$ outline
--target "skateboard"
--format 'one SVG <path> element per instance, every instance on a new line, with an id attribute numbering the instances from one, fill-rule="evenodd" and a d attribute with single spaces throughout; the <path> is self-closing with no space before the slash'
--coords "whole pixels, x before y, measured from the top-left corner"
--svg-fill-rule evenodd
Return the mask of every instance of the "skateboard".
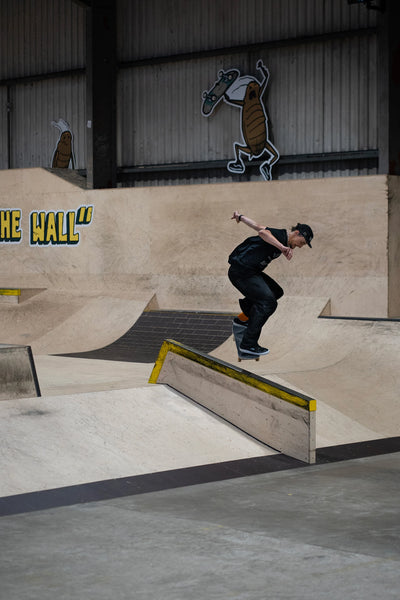
<path id="1" fill-rule="evenodd" d="M 228 71 L 219 71 L 218 75 L 219 79 L 214 84 L 210 90 L 203 92 L 203 98 L 204 98 L 201 111 L 204 116 L 209 116 L 221 99 L 228 88 L 232 85 L 239 75 L 240 73 L 236 68 Z"/>
<path id="2" fill-rule="evenodd" d="M 255 355 L 251 355 L 244 353 L 240 350 L 240 346 L 246 327 L 234 322 L 232 324 L 232 330 L 236 345 L 238 354 L 238 361 L 240 362 L 243 360 L 254 360 L 259 361 L 260 357 Z"/>

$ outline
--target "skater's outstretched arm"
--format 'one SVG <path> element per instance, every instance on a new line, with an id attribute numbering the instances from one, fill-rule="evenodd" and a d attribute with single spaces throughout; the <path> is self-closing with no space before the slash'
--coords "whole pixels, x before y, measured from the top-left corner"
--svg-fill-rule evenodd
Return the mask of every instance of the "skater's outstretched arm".
<path id="1" fill-rule="evenodd" d="M 249 218 L 244 215 L 239 213 L 239 211 L 235 211 L 230 219 L 235 219 L 237 223 L 242 222 L 249 226 L 251 228 L 258 232 L 259 236 L 266 242 L 272 245 L 282 252 L 282 253 L 289 261 L 293 255 L 293 250 L 289 247 L 285 246 L 280 242 L 275 237 L 266 227 L 258 224 L 253 220 Z"/>
<path id="2" fill-rule="evenodd" d="M 239 211 L 235 211 L 231 219 L 235 219 L 237 223 L 242 222 L 258 232 L 266 228 L 264 227 L 266 226 L 261 226 L 251 219 L 242 214 L 239 213 Z"/>

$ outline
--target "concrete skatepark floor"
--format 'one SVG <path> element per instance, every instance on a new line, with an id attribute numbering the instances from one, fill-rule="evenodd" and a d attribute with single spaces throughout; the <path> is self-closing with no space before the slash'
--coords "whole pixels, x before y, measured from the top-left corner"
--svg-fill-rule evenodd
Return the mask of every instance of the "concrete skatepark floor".
<path id="1" fill-rule="evenodd" d="M 55 598 L 116 599 L 140 598 L 162 600 L 211 599 L 259 600 L 278 598 L 302 600 L 328 598 L 332 600 L 397 599 L 400 581 L 400 554 L 398 509 L 400 453 L 377 457 L 204 484 L 128 497 L 2 517 L 0 521 L 2 549 L 0 598 L 6 600 L 51 600 Z"/>
<path id="2" fill-rule="evenodd" d="M 56 391 L 64 395 L 2 403 L 3 455 L 7 462 L 7 481 L 18 481 L 20 491 L 5 490 L 0 500 L 2 551 L 0 600 L 32 600 L 58 597 L 103 598 L 196 599 L 227 598 L 250 600 L 273 598 L 385 599 L 397 598 L 400 581 L 400 537 L 397 500 L 399 491 L 400 439 L 395 437 L 318 449 L 318 464 L 311 467 L 273 452 L 249 439 L 241 439 L 229 428 L 224 439 L 222 423 L 204 421 L 204 439 L 199 445 L 210 454 L 196 458 L 194 439 L 199 439 L 201 421 L 177 403 L 174 416 L 164 412 L 164 427 L 177 426 L 173 438 L 182 440 L 183 431 L 189 438 L 176 451 L 173 470 L 165 470 L 159 459 L 171 445 L 171 430 L 166 434 L 161 425 L 153 432 L 161 445 L 152 458 L 147 451 L 138 462 L 143 473 L 135 475 L 134 461 L 117 472 L 115 458 L 132 453 L 136 436 L 144 438 L 143 419 L 131 441 L 114 432 L 123 445 L 109 445 L 113 421 L 129 420 L 125 403 L 143 397 L 151 365 L 57 356 L 38 357 L 37 363 L 43 389 Z M 79 427 L 89 433 L 76 457 L 82 456 L 82 464 L 65 466 L 65 457 L 82 444 Z M 64 452 L 54 453 L 61 440 L 51 439 L 51 430 L 58 432 L 65 428 L 67 446 Z M 40 463 L 44 479 L 40 492 L 34 468 Z M 100 389 L 109 381 L 109 392 L 86 391 L 97 384 Z M 96 483 L 96 472 L 85 472 L 85 465 L 100 465 Z M 10 430 L 14 429 L 16 442 L 10 454 Z M 234 457 L 229 447 L 241 447 L 242 456 Z M 31 437 L 33 427 L 42 433 L 43 439 Z M 27 429 L 15 432 L 15 419 Z M 89 402 L 95 402 L 92 417 L 88 411 Z M 6 420 L 6 405 L 14 421 Z M 219 443 L 212 449 L 208 436 Z M 99 473 L 108 473 L 108 478 L 101 480 Z M 35 446 L 46 450 L 42 457 Z M 27 444 L 21 444 L 24 430 Z M 17 404 L 22 417 L 15 414 Z"/>

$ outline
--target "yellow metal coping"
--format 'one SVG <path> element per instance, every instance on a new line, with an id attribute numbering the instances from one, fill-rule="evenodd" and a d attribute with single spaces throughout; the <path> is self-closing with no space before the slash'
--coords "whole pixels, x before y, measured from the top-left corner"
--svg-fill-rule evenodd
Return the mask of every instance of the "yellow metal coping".
<path id="1" fill-rule="evenodd" d="M 21 294 L 21 289 L 10 289 L 0 288 L 0 295 L 9 296 L 20 296 Z"/>
<path id="2" fill-rule="evenodd" d="M 247 371 L 240 369 L 211 356 L 197 351 L 183 345 L 173 340 L 165 340 L 162 345 L 158 356 L 149 379 L 149 383 L 157 383 L 164 361 L 168 353 L 171 352 L 186 358 L 241 382 L 263 391 L 269 394 L 296 405 L 310 412 L 316 411 L 316 400 L 290 390 Z"/>

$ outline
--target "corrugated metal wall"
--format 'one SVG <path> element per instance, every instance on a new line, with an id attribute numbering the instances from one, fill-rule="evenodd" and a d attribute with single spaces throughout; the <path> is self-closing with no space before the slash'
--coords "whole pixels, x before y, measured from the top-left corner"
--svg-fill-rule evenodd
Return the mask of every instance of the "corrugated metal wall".
<path id="1" fill-rule="evenodd" d="M 256 68 L 257 59 L 262 58 L 270 72 L 270 80 L 264 97 L 275 141 L 281 154 L 303 154 L 377 148 L 376 117 L 376 40 L 373 35 L 359 38 L 322 42 L 253 53 L 247 57 L 232 56 L 142 67 L 120 71 L 119 106 L 123 121 L 121 144 L 123 151 L 121 158 L 122 164 L 150 164 L 231 158 L 233 141 L 240 139 L 240 111 L 222 101 L 214 114 L 207 118 L 201 115 L 202 91 L 213 84 L 220 69 L 239 68 L 241 74 L 261 77 Z"/>
<path id="2" fill-rule="evenodd" d="M 376 13 L 358 5 L 349 6 L 346 0 L 117 0 L 117 34 L 119 69 L 117 91 L 118 99 L 117 124 L 118 166 L 127 170 L 143 165 L 183 165 L 179 173 L 157 172 L 150 183 L 182 183 L 239 180 L 220 165 L 233 158 L 233 143 L 240 140 L 240 110 L 223 102 L 210 118 L 201 115 L 202 93 L 212 85 L 221 69 L 238 68 L 242 74 L 261 78 L 256 65 L 260 57 L 271 73 L 264 99 L 269 118 L 270 134 L 282 157 L 290 157 L 290 161 L 280 161 L 273 170 L 274 179 L 372 173 L 376 172 L 376 160 L 358 159 L 328 162 L 329 156 L 314 163 L 304 163 L 304 155 L 372 151 L 377 148 L 377 64 Z M 75 167 L 84 170 L 86 137 L 85 114 L 85 8 L 72 0 L 0 0 L 0 151 L 0 168 L 49 166 L 59 133 L 50 123 L 63 117 L 69 123 L 74 134 Z M 211 166 L 194 176 L 190 163 L 201 164 L 210 161 Z M 261 179 L 256 166 L 245 170 L 249 179 Z M 135 174 L 136 184 L 144 185 L 149 178 Z M 12 102 L 12 109 L 7 118 L 7 93 Z M 213 168 L 212 161 L 219 161 L 219 168 Z M 53 76 L 60 71 L 66 71 L 63 76 Z"/>
<path id="3" fill-rule="evenodd" d="M 85 30 L 84 9 L 70 0 L 0 0 L 0 12 L 1 16 L 0 25 L 0 79 L 13 78 L 49 72 L 53 72 L 85 66 Z"/>
<path id="4" fill-rule="evenodd" d="M 347 0 L 133 0 L 117 0 L 118 12 L 118 55 L 120 60 L 126 60 L 162 56 L 263 42 L 272 41 L 344 31 L 368 27 L 376 24 L 376 14 L 360 6 L 349 6 Z"/>
<path id="5" fill-rule="evenodd" d="M 11 157 L 11 164 L 13 168 L 27 166 L 36 166 L 51 167 L 53 154 L 61 133 L 60 129 L 51 123 L 62 119 L 69 124 L 73 137 L 73 148 L 75 159 L 75 168 L 85 168 L 85 79 L 82 75 L 60 79 L 54 79 L 17 85 L 15 87 L 15 93 L 12 130 L 13 138 Z"/>
<path id="6" fill-rule="evenodd" d="M 0 123 L 1 153 L 1 168 L 38 167 L 50 167 L 53 153 L 61 132 L 50 123 L 61 118 L 68 122 L 74 135 L 74 147 L 78 168 L 85 168 L 85 76 L 68 72 L 85 67 L 85 10 L 69 0 L 0 0 L 1 27 L 0 44 L 0 80 L 8 80 L 6 85 L 0 85 L 2 107 Z M 7 96 L 7 88 L 11 102 L 10 121 L 7 125 L 7 111 L 3 98 Z M 65 76 L 47 76 L 65 71 Z M 8 126 L 11 139 L 7 144 Z"/>
<path id="7" fill-rule="evenodd" d="M 242 74 L 261 78 L 256 66 L 260 57 L 270 71 L 270 80 L 264 98 L 269 118 L 270 134 L 281 156 L 368 150 L 377 149 L 377 50 L 376 35 L 372 30 L 376 23 L 376 14 L 358 5 L 349 6 L 346 0 L 168 0 L 130 1 L 118 0 L 118 56 L 121 61 L 153 59 L 155 63 L 121 69 L 119 78 L 118 99 L 121 135 L 119 157 L 119 166 L 227 160 L 233 159 L 233 143 L 240 140 L 240 110 L 223 102 L 210 118 L 201 115 L 202 92 L 212 85 L 221 69 L 238 68 Z M 322 162 L 312 165 L 291 164 L 274 171 L 272 176 L 282 178 L 365 173 L 376 173 L 376 161 L 352 160 L 347 164 Z M 279 41 L 275 46 L 229 54 L 215 52 L 215 56 L 169 62 L 157 61 L 159 57 L 266 42 Z M 292 38 L 327 35 L 326 39 L 302 40 L 293 44 L 286 41 Z M 187 180 L 181 172 L 182 181 L 209 181 L 208 177 Z M 237 180 L 226 170 L 226 180 Z M 259 179 L 259 174 L 252 169 L 251 178 Z M 350 30 L 366 29 L 355 34 Z M 330 39 L 332 32 L 340 34 Z"/>

